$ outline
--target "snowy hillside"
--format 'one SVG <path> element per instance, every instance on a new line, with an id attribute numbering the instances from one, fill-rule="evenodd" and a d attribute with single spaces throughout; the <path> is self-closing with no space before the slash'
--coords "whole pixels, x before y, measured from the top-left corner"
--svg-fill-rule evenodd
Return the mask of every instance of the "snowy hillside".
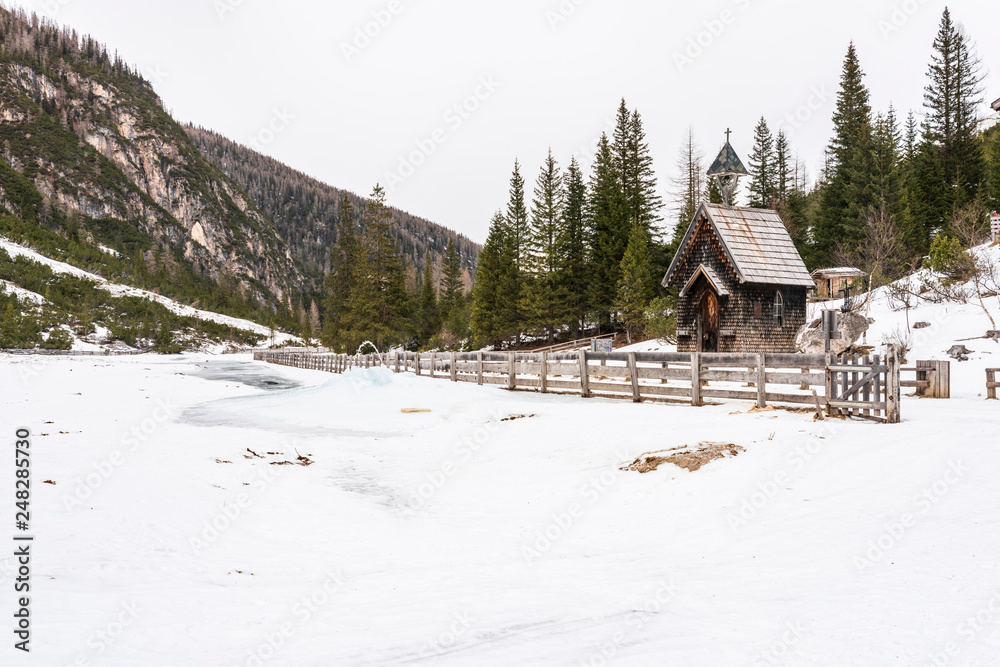
<path id="1" fill-rule="evenodd" d="M 751 665 L 826 666 L 995 665 L 1000 651 L 1000 450 L 1000 402 L 984 401 L 986 366 L 1000 367 L 1000 343 L 970 341 L 971 360 L 952 363 L 952 400 L 902 398 L 902 425 L 813 420 L 811 414 L 781 410 L 753 414 L 750 403 L 731 402 L 704 408 L 522 393 L 373 370 L 339 376 L 254 363 L 246 356 L 213 361 L 204 356 L 37 360 L 6 357 L 0 365 L 0 402 L 32 431 L 36 622 L 31 664 L 312 666 L 341 665 Z M 909 310 L 910 321 L 932 324 L 915 332 L 910 359 L 939 358 L 957 339 L 983 335 L 990 322 L 978 304 L 920 303 Z M 692 471 L 667 463 L 646 474 L 621 469 L 646 452 L 698 450 L 706 442 L 737 452 Z M 880 293 L 871 306 L 871 344 L 906 322 Z M 0 557 L 0 579 L 13 577 L 13 558 Z"/>
<path id="2" fill-rule="evenodd" d="M 13 258 L 22 256 L 30 260 L 49 267 L 54 273 L 71 275 L 91 281 L 115 296 L 131 296 L 144 298 L 161 304 L 177 315 L 209 321 L 244 330 L 268 337 L 266 343 L 271 344 L 270 328 L 251 321 L 197 309 L 180 303 L 172 299 L 152 292 L 129 286 L 110 282 L 98 275 L 91 273 L 67 263 L 49 258 L 34 250 L 0 236 L 0 249 L 5 251 Z M 9 291 L 13 291 L 20 298 L 26 298 L 35 303 L 41 303 L 45 300 L 43 296 L 12 285 L 6 285 Z M 279 345 L 300 340 L 294 336 L 281 332 L 275 332 L 274 342 Z M 77 340 L 74 346 L 77 349 L 86 349 L 99 347 Z"/>

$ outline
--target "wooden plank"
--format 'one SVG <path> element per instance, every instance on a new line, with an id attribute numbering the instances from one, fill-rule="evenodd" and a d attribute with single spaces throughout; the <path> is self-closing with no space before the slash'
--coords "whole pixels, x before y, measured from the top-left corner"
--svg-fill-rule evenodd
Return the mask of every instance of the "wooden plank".
<path id="1" fill-rule="evenodd" d="M 996 374 L 1000 369 L 986 369 L 987 381 L 987 400 L 997 400 L 997 390 Z"/>
<path id="2" fill-rule="evenodd" d="M 512 351 L 509 353 L 508 370 L 508 389 L 513 389 L 516 385 L 516 353 Z"/>
<path id="3" fill-rule="evenodd" d="M 765 353 L 765 361 L 768 368 L 781 369 L 824 369 L 827 364 L 827 360 L 824 354 L 802 354 L 780 353 Z"/>
<path id="4" fill-rule="evenodd" d="M 701 363 L 704 369 L 723 367 L 746 368 L 755 366 L 757 362 L 757 355 L 751 354 L 706 353 L 701 353 Z"/>
<path id="5" fill-rule="evenodd" d="M 580 350 L 578 354 L 580 373 L 580 381 L 581 395 L 585 398 L 589 398 L 591 394 L 590 393 L 588 367 L 588 352 L 585 350 Z"/>
<path id="6" fill-rule="evenodd" d="M 477 367 L 477 380 L 479 385 L 483 385 L 484 367 L 484 362 L 483 355 L 482 351 L 478 351 L 476 359 Z"/>
<path id="7" fill-rule="evenodd" d="M 886 392 L 886 421 L 891 424 L 900 423 L 901 419 L 900 408 L 900 389 L 899 384 L 900 352 L 899 347 L 895 345 L 890 345 L 889 351 Z"/>
<path id="8" fill-rule="evenodd" d="M 757 407 L 761 409 L 766 408 L 766 387 L 767 379 L 765 354 L 761 353 L 759 356 L 757 368 L 757 391 L 758 395 L 757 400 Z"/>
<path id="9" fill-rule="evenodd" d="M 875 372 L 872 385 L 872 393 L 875 401 L 881 401 L 882 396 L 883 380 L 884 371 Z M 874 368 L 881 368 L 880 359 L 879 355 L 873 355 L 872 360 L 872 364 Z M 881 410 L 875 410 L 875 416 L 881 416 Z"/>
<path id="10" fill-rule="evenodd" d="M 693 406 L 703 406 L 701 380 L 701 353 L 696 352 L 691 355 L 691 401 Z"/>
<path id="11" fill-rule="evenodd" d="M 824 386 L 826 381 L 825 375 L 818 373 L 796 373 L 766 372 L 766 382 L 770 384 L 775 384 L 797 386 Z"/>
<path id="12" fill-rule="evenodd" d="M 639 388 L 639 379 L 636 370 L 636 352 L 628 352 L 628 359 L 632 390 L 633 402 L 638 403 L 642 401 Z"/>
<path id="13" fill-rule="evenodd" d="M 715 381 L 744 383 L 755 382 L 758 376 L 756 370 L 749 372 L 746 370 L 716 370 L 708 369 L 703 367 L 701 374 L 702 381 Z"/>
<path id="14" fill-rule="evenodd" d="M 415 374 L 419 377 L 421 374 L 421 361 L 419 353 L 415 353 Z"/>
<path id="15" fill-rule="evenodd" d="M 457 375 L 456 354 L 453 350 L 451 353 L 450 366 L 451 364 L 450 371 L 451 381 L 453 382 L 457 381 Z"/>
<path id="16" fill-rule="evenodd" d="M 689 364 L 691 361 L 691 353 L 648 352 L 639 352 L 637 355 L 637 362 L 642 363 L 678 363 Z"/>
<path id="17" fill-rule="evenodd" d="M 872 402 L 866 403 L 858 401 L 831 401 L 829 404 L 839 408 L 844 408 L 853 413 L 859 408 L 865 408 L 871 410 L 882 410 L 886 408 L 887 403 L 877 402 Z"/>
<path id="18" fill-rule="evenodd" d="M 548 381 L 548 352 L 542 352 L 541 357 L 540 384 L 540 393 L 547 393 L 548 387 L 547 383 Z"/>
<path id="19" fill-rule="evenodd" d="M 862 397 L 863 402 L 871 402 L 871 381 L 864 384 Z M 866 354 L 862 359 L 862 363 L 870 366 L 870 357 Z M 871 416 L 871 410 L 865 410 L 865 416 Z M 871 376 L 872 381 L 877 373 L 872 373 Z"/>

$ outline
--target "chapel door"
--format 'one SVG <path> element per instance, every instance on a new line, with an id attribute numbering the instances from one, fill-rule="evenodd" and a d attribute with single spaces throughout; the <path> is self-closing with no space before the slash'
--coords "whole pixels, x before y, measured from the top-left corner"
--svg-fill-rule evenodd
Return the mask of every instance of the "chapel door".
<path id="1" fill-rule="evenodd" d="M 700 321 L 699 352 L 718 352 L 719 330 L 719 306 L 718 297 L 713 289 L 707 289 L 703 294 L 700 305 L 699 319 Z"/>

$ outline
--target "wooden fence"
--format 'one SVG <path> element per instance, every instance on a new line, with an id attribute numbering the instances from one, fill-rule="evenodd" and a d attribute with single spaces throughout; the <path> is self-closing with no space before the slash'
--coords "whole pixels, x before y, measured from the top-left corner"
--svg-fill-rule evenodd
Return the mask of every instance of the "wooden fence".
<path id="1" fill-rule="evenodd" d="M 638 402 L 645 400 L 683 400 L 699 407 L 708 399 L 753 401 L 759 409 L 773 403 L 808 405 L 831 414 L 843 414 L 896 424 L 900 419 L 900 354 L 892 346 L 886 358 L 790 354 L 743 354 L 632 352 L 517 353 L 513 352 L 433 353 L 402 352 L 383 355 L 352 356 L 301 350 L 257 351 L 254 360 L 307 369 L 339 373 L 355 368 L 367 368 L 383 365 L 396 372 L 411 372 L 423 376 L 484 385 L 499 385 L 508 389 L 628 399 Z"/>
<path id="2" fill-rule="evenodd" d="M 916 361 L 916 367 L 904 367 L 899 370 L 904 373 L 915 373 L 915 380 L 904 380 L 899 383 L 903 387 L 913 387 L 917 389 L 916 394 L 921 397 L 950 399 L 950 361 L 927 360 L 927 361 Z"/>
<path id="3" fill-rule="evenodd" d="M 987 399 L 997 399 L 997 389 L 1000 385 L 996 380 L 997 373 L 1000 373 L 1000 369 L 994 368 L 990 369 L 986 369 L 987 381 Z"/>

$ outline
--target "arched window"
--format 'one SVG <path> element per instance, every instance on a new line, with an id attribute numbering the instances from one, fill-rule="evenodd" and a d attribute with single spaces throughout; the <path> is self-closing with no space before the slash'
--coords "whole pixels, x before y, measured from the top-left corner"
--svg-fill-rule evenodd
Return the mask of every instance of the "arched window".
<path id="1" fill-rule="evenodd" d="M 774 303 L 774 315 L 776 324 L 779 328 L 783 326 L 784 316 L 784 304 L 783 297 L 780 291 L 776 291 Z"/>

